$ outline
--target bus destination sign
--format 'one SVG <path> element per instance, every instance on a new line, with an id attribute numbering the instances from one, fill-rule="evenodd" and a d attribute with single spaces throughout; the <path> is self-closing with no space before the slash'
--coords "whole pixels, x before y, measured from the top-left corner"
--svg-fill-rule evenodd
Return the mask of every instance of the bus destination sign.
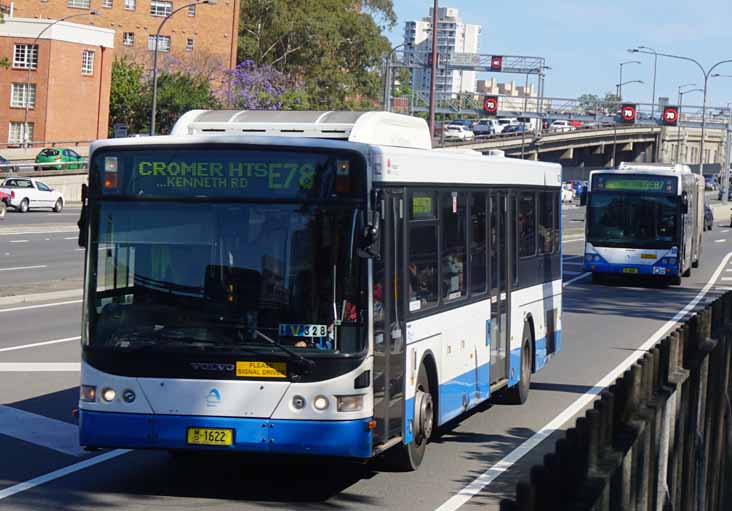
<path id="1" fill-rule="evenodd" d="M 593 176 L 592 191 L 621 191 L 644 192 L 672 194 L 677 192 L 677 178 L 669 176 L 649 176 L 627 175 L 611 175 L 606 174 Z"/>
<path id="2" fill-rule="evenodd" d="M 333 153 L 280 151 L 236 150 L 229 149 L 211 150 L 205 148 L 173 151 L 147 148 L 136 150 L 105 151 L 94 158 L 94 174 L 101 176 L 98 185 L 104 195 L 222 197 L 300 199 L 324 199 L 338 197 L 359 197 L 362 193 L 364 176 L 358 159 L 351 155 Z"/>

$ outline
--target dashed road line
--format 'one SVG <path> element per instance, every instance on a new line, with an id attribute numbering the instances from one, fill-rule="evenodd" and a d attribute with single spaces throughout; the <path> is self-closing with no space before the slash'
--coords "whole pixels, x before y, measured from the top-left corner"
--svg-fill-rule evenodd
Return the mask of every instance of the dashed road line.
<path id="1" fill-rule="evenodd" d="M 72 337 L 59 339 L 40 342 L 23 345 L 0 348 L 0 352 L 14 351 L 18 350 L 34 348 L 36 347 L 49 345 L 68 342 L 77 341 L 81 339 L 78 335 L 77 337 Z"/>
<path id="2" fill-rule="evenodd" d="M 592 274 L 590 273 L 592 272 L 587 272 L 571 279 L 563 284 L 563 287 L 568 287 L 575 283 L 576 282 Z"/>
<path id="3" fill-rule="evenodd" d="M 0 313 L 21 311 L 26 310 L 44 308 L 66 305 L 73 304 L 81 303 L 83 300 L 71 300 L 69 301 L 58 302 L 52 303 L 27 306 L 14 307 L 12 308 L 0 309 Z"/>
<path id="4" fill-rule="evenodd" d="M 0 373 L 7 372 L 80 372 L 81 364 L 77 362 L 72 363 L 34 362 L 12 362 L 8 363 L 0 363 Z"/>
<path id="5" fill-rule="evenodd" d="M 35 266 L 16 267 L 6 268 L 0 268 L 0 272 L 7 271 L 27 270 L 32 269 L 38 269 L 47 268 L 47 265 L 37 265 Z"/>
<path id="6" fill-rule="evenodd" d="M 79 433 L 76 425 L 29 412 L 8 406 L 0 405 L 0 434 L 60 452 L 71 456 L 80 457 L 85 454 L 79 444 Z"/>
<path id="7" fill-rule="evenodd" d="M 719 239 L 714 241 L 716 242 L 714 243 L 723 243 L 727 241 L 727 239 Z"/>
<path id="8" fill-rule="evenodd" d="M 27 243 L 30 241 L 28 240 L 12 240 L 8 242 L 11 243 Z"/>

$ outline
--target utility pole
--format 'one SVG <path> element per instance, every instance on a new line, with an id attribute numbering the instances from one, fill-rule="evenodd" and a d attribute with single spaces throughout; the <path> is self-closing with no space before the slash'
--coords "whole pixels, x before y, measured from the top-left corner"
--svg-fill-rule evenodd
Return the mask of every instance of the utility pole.
<path id="1" fill-rule="evenodd" d="M 434 137 L 435 131 L 436 93 L 436 84 L 438 65 L 437 43 L 438 35 L 438 14 L 439 0 L 434 0 L 432 23 L 432 54 L 430 88 L 429 113 L 429 126 L 431 137 Z"/>
<path id="2" fill-rule="evenodd" d="M 728 104 L 728 120 L 726 132 L 725 149 L 725 154 L 722 172 L 722 181 L 721 185 L 722 193 L 722 202 L 726 204 L 728 202 L 730 167 L 732 164 L 732 108 L 730 108 L 732 104 Z"/>

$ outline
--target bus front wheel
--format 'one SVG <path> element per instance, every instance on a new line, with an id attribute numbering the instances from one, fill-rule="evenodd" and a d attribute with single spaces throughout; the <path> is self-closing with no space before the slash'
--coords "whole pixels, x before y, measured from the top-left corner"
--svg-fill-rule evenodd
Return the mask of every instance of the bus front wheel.
<path id="1" fill-rule="evenodd" d="M 433 433 L 435 425 L 435 413 L 434 402 L 431 392 L 428 374 L 424 363 L 419 370 L 414 400 L 415 404 L 413 427 L 413 439 L 408 445 L 400 444 L 391 449 L 388 455 L 388 464 L 397 470 L 406 471 L 414 471 L 420 466 L 424 457 L 428 441 Z"/>
<path id="2" fill-rule="evenodd" d="M 680 285 L 682 280 L 680 275 L 676 275 L 669 277 L 668 281 L 670 285 Z"/>
<path id="3" fill-rule="evenodd" d="M 521 363 L 520 370 L 520 378 L 518 383 L 512 387 L 506 389 L 503 401 L 505 404 L 518 405 L 525 403 L 528 398 L 531 380 L 532 362 L 531 363 L 532 347 L 532 340 L 531 329 L 528 323 L 525 323 L 522 338 Z"/>

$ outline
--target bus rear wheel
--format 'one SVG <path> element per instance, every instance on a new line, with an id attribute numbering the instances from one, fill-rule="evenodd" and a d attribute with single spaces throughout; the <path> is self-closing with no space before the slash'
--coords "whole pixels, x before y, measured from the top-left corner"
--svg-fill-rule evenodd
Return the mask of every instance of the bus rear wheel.
<path id="1" fill-rule="evenodd" d="M 387 454 L 387 463 L 396 470 L 405 471 L 414 471 L 422 464 L 426 450 L 427 444 L 433 433 L 435 424 L 435 414 L 434 401 L 432 396 L 426 367 L 422 365 L 419 370 L 414 400 L 415 406 L 413 424 L 413 439 L 408 445 L 400 444 L 392 448 Z"/>

